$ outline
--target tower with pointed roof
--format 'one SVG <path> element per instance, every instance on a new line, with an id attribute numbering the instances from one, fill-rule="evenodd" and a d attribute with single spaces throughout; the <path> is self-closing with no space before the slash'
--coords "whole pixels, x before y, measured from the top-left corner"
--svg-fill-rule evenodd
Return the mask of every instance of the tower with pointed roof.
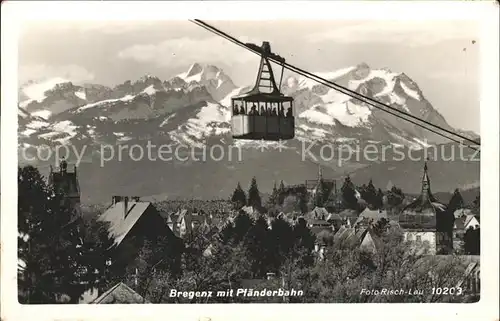
<path id="1" fill-rule="evenodd" d="M 452 243 L 450 239 L 453 236 L 448 233 L 447 224 L 442 224 L 448 220 L 448 211 L 447 206 L 439 202 L 433 195 L 431 191 L 430 180 L 428 172 L 427 160 L 424 164 L 422 180 L 421 181 L 421 191 L 419 197 L 404 208 L 399 217 L 399 224 L 404 231 L 404 239 L 411 242 L 417 247 L 424 247 L 424 244 L 427 243 L 431 254 L 446 252 L 444 249 L 448 248 L 448 243 Z"/>
<path id="2" fill-rule="evenodd" d="M 323 181 L 322 170 L 321 165 L 318 165 L 318 174 L 317 181 L 316 185 L 313 190 L 312 193 L 314 195 L 321 191 L 321 190 L 323 187 Z"/>
<path id="3" fill-rule="evenodd" d="M 81 216 L 80 197 L 80 188 L 77 173 L 77 168 L 75 164 L 73 171 L 69 171 L 67 161 L 62 157 L 58 170 L 54 170 L 51 165 L 49 176 L 49 184 L 64 194 L 65 200 L 71 208 L 74 215 L 77 216 Z"/>

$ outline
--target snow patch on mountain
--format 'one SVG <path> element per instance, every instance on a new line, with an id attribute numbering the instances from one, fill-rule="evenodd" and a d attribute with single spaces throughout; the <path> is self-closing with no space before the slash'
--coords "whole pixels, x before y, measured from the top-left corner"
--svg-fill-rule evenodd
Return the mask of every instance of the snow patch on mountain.
<path id="1" fill-rule="evenodd" d="M 181 144 L 186 143 L 195 146 L 203 146 L 204 142 L 201 141 L 208 136 L 215 136 L 227 134 L 231 131 L 228 125 L 231 115 L 227 108 L 218 104 L 207 102 L 205 106 L 201 108 L 194 118 L 189 119 L 185 124 L 181 125 L 175 130 L 169 132 L 169 133 L 173 140 Z"/>
<path id="2" fill-rule="evenodd" d="M 27 137 L 29 137 L 33 134 L 37 132 L 37 130 L 29 128 L 26 128 L 26 129 L 20 132 L 20 135 Z"/>
<path id="3" fill-rule="evenodd" d="M 30 115 L 27 111 L 22 108 L 18 108 L 18 116 L 24 119 L 24 118 L 28 118 Z"/>
<path id="4" fill-rule="evenodd" d="M 132 140 L 133 138 L 129 136 L 122 136 L 118 138 L 119 143 L 120 142 L 124 142 Z"/>
<path id="5" fill-rule="evenodd" d="M 350 137 L 338 137 L 333 140 L 336 143 L 352 144 L 356 144 L 359 143 L 359 139 L 354 138 Z"/>
<path id="6" fill-rule="evenodd" d="M 230 92 L 226 97 L 221 100 L 220 99 L 220 104 L 225 107 L 230 108 L 231 106 L 231 98 L 240 95 L 245 89 L 249 89 L 245 87 L 239 87 L 241 88 L 237 88 Z"/>
<path id="7" fill-rule="evenodd" d="M 119 102 L 120 101 L 125 102 L 133 100 L 135 97 L 135 95 L 127 95 L 123 97 L 118 99 L 110 99 L 101 101 L 94 103 L 88 104 L 78 108 L 76 112 L 80 112 L 86 109 L 90 108 L 99 107 L 103 107 L 111 103 Z"/>
<path id="8" fill-rule="evenodd" d="M 52 128 L 57 131 L 60 132 L 64 132 L 72 136 L 76 135 L 75 129 L 79 127 L 77 126 L 75 126 L 71 121 L 67 120 L 65 121 L 58 122 L 54 124 L 53 124 Z"/>
<path id="9" fill-rule="evenodd" d="M 411 97 L 416 100 L 420 100 L 420 95 L 417 91 L 410 89 L 404 82 L 400 82 L 401 86 L 407 95 Z"/>
<path id="10" fill-rule="evenodd" d="M 401 143 L 402 144 L 394 143 L 391 145 L 398 146 L 398 145 L 401 146 L 401 145 L 409 147 L 415 150 L 419 150 L 422 149 L 422 144 L 412 141 L 409 140 L 399 135 L 394 133 L 390 133 L 390 135 Z"/>
<path id="11" fill-rule="evenodd" d="M 61 144 L 65 144 L 69 142 L 73 138 L 77 135 L 76 129 L 79 127 L 74 124 L 68 120 L 57 122 L 47 128 L 52 131 L 39 135 L 40 138 L 51 139 L 55 137 L 60 137 L 52 140 L 55 142 L 59 142 Z"/>
<path id="12" fill-rule="evenodd" d="M 304 118 L 310 122 L 321 124 L 331 125 L 334 121 L 333 117 L 330 116 L 322 112 L 315 109 L 310 109 L 303 112 L 299 115 L 300 118 Z"/>
<path id="13" fill-rule="evenodd" d="M 182 73 L 177 76 L 178 77 L 184 80 L 185 82 L 189 83 L 193 81 L 200 82 L 202 76 L 203 68 L 200 64 L 196 63 L 194 63 L 188 70 L 187 72 Z"/>
<path id="14" fill-rule="evenodd" d="M 50 125 L 48 122 L 37 120 L 33 120 L 25 126 L 27 127 L 25 128 L 38 129 L 39 129 L 47 127 Z"/>
<path id="15" fill-rule="evenodd" d="M 69 82 L 68 80 L 58 77 L 52 78 L 41 82 L 32 83 L 28 85 L 23 86 L 22 91 L 29 99 L 34 100 L 38 102 L 42 102 L 46 98 L 45 93 L 47 91 L 53 89 L 56 85 Z"/>
<path id="16" fill-rule="evenodd" d="M 176 114 L 175 113 L 170 115 L 158 126 L 161 127 L 162 127 L 166 125 L 166 123 L 167 125 L 169 121 L 174 118 Z"/>
<path id="17" fill-rule="evenodd" d="M 324 138 L 330 133 L 326 130 L 321 128 L 311 127 L 305 124 L 302 124 L 298 126 L 298 129 L 302 130 L 307 136 L 312 136 L 316 138 Z"/>
<path id="18" fill-rule="evenodd" d="M 341 69 L 331 72 L 319 72 L 313 73 L 319 77 L 332 81 L 345 75 L 354 70 L 357 67 L 348 67 L 346 68 Z M 319 83 L 316 81 L 305 77 L 301 77 L 300 79 L 299 77 L 297 84 L 300 89 L 305 88 L 311 89 Z M 288 80 L 288 84 L 290 84 L 291 80 Z"/>
<path id="19" fill-rule="evenodd" d="M 359 79 L 354 79 L 349 81 L 349 88 L 354 90 L 354 89 L 358 88 L 361 84 L 374 79 L 379 78 L 383 80 L 386 84 L 385 88 L 380 92 L 381 95 L 386 94 L 394 90 L 395 83 L 396 81 L 396 77 L 402 73 L 394 73 L 389 70 L 385 69 L 373 69 L 369 71 L 367 76 L 363 78 Z"/>
<path id="20" fill-rule="evenodd" d="M 155 90 L 154 85 L 151 85 L 149 86 L 142 91 L 142 93 L 145 93 L 149 95 L 154 95 L 156 92 L 156 88 Z"/>
<path id="21" fill-rule="evenodd" d="M 419 144 L 425 147 L 430 147 L 431 145 L 426 142 L 428 141 L 423 141 L 417 138 L 413 138 L 415 142 L 416 141 Z"/>
<path id="22" fill-rule="evenodd" d="M 96 126 L 89 125 L 85 126 L 87 127 L 87 133 L 91 138 L 95 139 L 96 137 Z"/>
<path id="23" fill-rule="evenodd" d="M 304 118 L 311 122 L 327 125 L 335 125 L 336 120 L 346 126 L 353 127 L 359 126 L 368 121 L 368 118 L 371 114 L 371 110 L 367 107 L 358 105 L 347 101 L 344 103 L 331 103 L 323 105 L 324 106 L 317 105 L 310 109 L 303 112 L 299 115 L 300 118 Z"/>
<path id="24" fill-rule="evenodd" d="M 351 127 L 355 127 L 360 125 L 368 121 L 368 118 L 371 114 L 371 110 L 367 107 L 352 103 L 347 102 L 344 104 L 337 103 L 331 104 L 327 104 L 326 106 L 328 114 L 332 116 L 339 121 L 344 125 Z"/>
<path id="25" fill-rule="evenodd" d="M 84 100 L 88 99 L 86 97 L 86 95 L 85 91 L 77 91 L 76 93 L 75 91 L 75 96 L 76 96 L 81 99 Z"/>
<path id="26" fill-rule="evenodd" d="M 19 106 L 22 108 L 28 107 L 27 106 L 31 103 L 35 101 L 36 100 L 31 99 L 27 99 L 29 100 L 26 100 L 19 102 Z"/>
<path id="27" fill-rule="evenodd" d="M 326 94 L 321 96 L 322 100 L 326 103 L 336 102 L 339 103 L 343 103 L 348 101 L 352 98 L 348 96 L 333 89 L 330 89 Z"/>
<path id="28" fill-rule="evenodd" d="M 199 126 L 208 126 L 212 123 L 218 124 L 222 123 L 226 123 L 230 121 L 231 115 L 228 109 L 218 104 L 211 103 L 207 103 L 207 106 L 201 108 L 200 112 L 196 116 L 196 118 L 188 120 L 190 123 L 195 124 Z M 228 131 L 226 130 L 214 134 L 218 135 Z"/>
<path id="29" fill-rule="evenodd" d="M 44 118 L 42 119 L 48 120 L 50 117 L 52 113 L 50 111 L 46 110 L 39 110 L 31 113 L 32 116 L 37 117 Z"/>

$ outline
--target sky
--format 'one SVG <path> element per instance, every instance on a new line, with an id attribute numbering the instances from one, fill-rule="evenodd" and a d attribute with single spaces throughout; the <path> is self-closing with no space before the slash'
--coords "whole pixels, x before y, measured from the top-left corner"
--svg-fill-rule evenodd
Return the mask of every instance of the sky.
<path id="1" fill-rule="evenodd" d="M 453 127 L 479 132 L 479 28 L 473 21 L 366 21 L 273 20 L 269 21 L 207 21 L 213 25 L 243 41 L 259 44 L 263 41 L 271 41 L 272 51 L 283 57 L 290 63 L 312 72 L 328 72 L 365 62 L 374 69 L 388 68 L 394 72 L 403 72 L 416 82 L 431 103 Z M 114 86 L 128 80 L 135 80 L 148 73 L 163 79 L 167 79 L 187 70 L 192 63 L 213 64 L 223 69 L 239 87 L 253 84 L 258 68 L 258 57 L 231 43 L 210 33 L 188 21 L 132 21 L 110 22 L 94 21 L 82 22 L 53 21 L 24 24 L 19 41 L 19 82 L 23 83 L 27 81 L 53 77 L 62 77 L 77 83 L 86 82 Z"/>

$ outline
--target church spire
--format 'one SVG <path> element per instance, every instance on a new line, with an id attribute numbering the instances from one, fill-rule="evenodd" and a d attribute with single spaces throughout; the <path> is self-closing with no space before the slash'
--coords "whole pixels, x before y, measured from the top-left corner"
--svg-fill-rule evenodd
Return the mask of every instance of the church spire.
<path id="1" fill-rule="evenodd" d="M 427 158 L 424 164 L 424 171 L 422 179 L 422 183 L 421 196 L 422 202 L 429 200 L 433 201 L 432 200 L 432 196 L 430 190 L 430 180 L 429 180 L 427 163 L 428 159 Z"/>

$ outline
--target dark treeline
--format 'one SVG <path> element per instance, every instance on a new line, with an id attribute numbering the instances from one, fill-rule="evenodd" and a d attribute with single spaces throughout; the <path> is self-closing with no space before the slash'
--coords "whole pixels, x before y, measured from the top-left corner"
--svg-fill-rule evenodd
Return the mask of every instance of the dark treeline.
<path id="1" fill-rule="evenodd" d="M 279 216 L 269 221 L 269 216 L 251 217 L 241 211 L 220 230 L 202 227 L 188 234 L 178 245 L 162 238 L 145 242 L 138 248 L 117 250 L 108 235 L 108 226 L 95 220 L 96 215 L 76 217 L 71 213 L 63 195 L 48 185 L 35 167 L 19 168 L 18 176 L 19 204 L 18 218 L 19 224 L 19 302 L 24 303 L 77 303 L 86 290 L 96 287 L 102 292 L 119 282 L 125 282 L 151 303 L 182 302 L 251 302 L 250 298 L 241 297 L 195 298 L 173 298 L 168 295 L 171 289 L 182 291 L 225 291 L 232 288 L 244 287 L 247 280 L 260 281 L 254 284 L 253 289 L 282 287 L 305 291 L 303 297 L 275 298 L 260 298 L 258 302 L 373 302 L 381 298 L 360 295 L 360 288 L 408 288 L 413 287 L 428 288 L 437 284 L 454 284 L 460 280 L 464 267 L 453 257 L 444 265 L 438 259 L 426 260 L 422 254 L 414 254 L 402 240 L 400 231 L 392 230 L 379 224 L 374 229 L 383 246 L 377 254 L 368 254 L 341 242 L 335 242 L 332 235 L 323 235 L 325 248 L 322 257 L 314 251 L 316 236 L 312 234 L 303 218 L 292 222 Z M 256 208 L 289 207 L 300 211 L 305 202 L 320 206 L 322 192 L 313 201 L 294 196 L 296 202 L 289 202 L 289 197 L 282 192 L 287 188 L 282 183 L 274 189 L 264 206 L 256 182 L 253 178 L 246 193 L 238 184 L 229 204 L 237 208 L 247 204 Z M 357 190 L 372 207 L 380 206 L 380 190 L 370 183 Z M 342 206 L 359 206 L 354 185 L 347 178 L 341 191 L 346 198 Z M 448 300 L 442 297 L 413 297 L 396 296 L 383 298 L 389 302 L 431 302 Z M 384 204 L 393 196 L 398 201 L 405 197 L 396 187 L 384 193 Z M 215 200 L 213 209 L 202 208 L 208 211 L 229 211 L 228 207 Z M 135 256 L 134 265 L 120 256 Z M 436 274 L 435 278 L 421 277 L 430 271 Z M 478 235 L 469 233 L 465 238 L 471 240 Z M 182 208 L 182 201 L 177 208 Z"/>

